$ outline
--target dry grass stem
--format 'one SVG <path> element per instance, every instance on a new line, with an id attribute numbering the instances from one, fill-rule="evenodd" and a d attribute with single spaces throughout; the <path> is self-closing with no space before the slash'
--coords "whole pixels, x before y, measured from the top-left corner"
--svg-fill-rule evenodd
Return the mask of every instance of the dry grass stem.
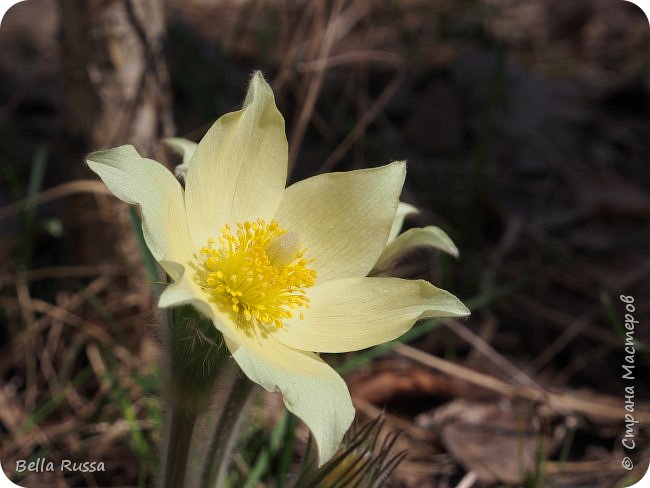
<path id="1" fill-rule="evenodd" d="M 33 206 L 42 204 L 64 197 L 80 193 L 89 193 L 109 195 L 111 193 L 102 182 L 94 180 L 75 180 L 43 191 L 38 193 L 34 199 L 23 199 L 9 205 L 0 208 L 0 220 L 13 216 Z"/>
<path id="2" fill-rule="evenodd" d="M 599 402 L 582 399 L 571 393 L 551 393 L 540 389 L 528 387 L 516 387 L 491 376 L 478 372 L 419 350 L 407 345 L 400 344 L 395 347 L 395 352 L 416 362 L 433 368 L 475 385 L 489 389 L 509 398 L 521 398 L 547 405 L 563 415 L 571 411 L 620 423 L 622 406 L 615 404 L 621 401 L 615 398 L 604 396 L 599 396 Z M 635 414 L 635 418 L 642 422 L 650 422 L 650 410 L 643 410 L 639 408 Z"/>

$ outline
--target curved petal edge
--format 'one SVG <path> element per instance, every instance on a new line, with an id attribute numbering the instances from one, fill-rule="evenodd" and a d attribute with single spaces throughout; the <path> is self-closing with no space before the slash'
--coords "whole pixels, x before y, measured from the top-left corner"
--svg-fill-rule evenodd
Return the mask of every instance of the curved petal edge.
<path id="1" fill-rule="evenodd" d="M 396 339 L 409 330 L 419 319 L 437 317 L 461 317 L 469 315 L 470 311 L 454 295 L 423 280 L 409 280 L 393 278 L 367 277 L 335 280 L 313 287 L 310 294 L 310 309 L 305 312 L 303 321 L 297 318 L 288 320 L 284 327 L 275 333 L 278 341 L 298 350 L 334 353 L 339 353 L 363 349 Z"/>

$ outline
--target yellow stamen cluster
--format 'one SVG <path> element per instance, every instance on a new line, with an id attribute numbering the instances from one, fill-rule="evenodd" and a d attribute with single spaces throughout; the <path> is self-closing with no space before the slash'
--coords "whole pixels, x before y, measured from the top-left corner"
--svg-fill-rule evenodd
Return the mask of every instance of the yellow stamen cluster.
<path id="1" fill-rule="evenodd" d="M 222 309 L 234 314 L 237 323 L 242 326 L 253 323 L 263 327 L 272 325 L 281 329 L 284 320 L 292 317 L 299 308 L 309 308 L 309 300 L 304 290 L 315 283 L 316 271 L 307 267 L 311 261 L 304 257 L 304 249 L 300 248 L 296 236 L 279 227 L 278 223 L 274 220 L 267 224 L 263 219 L 236 224 L 234 232 L 229 224 L 222 228 L 221 235 L 217 240 L 209 239 L 208 245 L 202 248 L 197 256 L 199 265 L 195 267 L 195 278 L 200 287 L 210 295 L 212 301 Z M 303 319 L 303 312 L 299 310 L 299 317 Z"/>

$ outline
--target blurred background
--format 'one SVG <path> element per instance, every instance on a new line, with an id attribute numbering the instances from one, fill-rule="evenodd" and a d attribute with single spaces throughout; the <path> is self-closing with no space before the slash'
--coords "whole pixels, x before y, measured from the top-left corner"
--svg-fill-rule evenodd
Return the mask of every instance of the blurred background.
<path id="1" fill-rule="evenodd" d="M 23 486 L 151 486 L 155 480 L 161 419 L 155 297 L 134 225 L 138 215 L 107 192 L 82 161 L 90 150 L 128 143 L 172 168 L 180 160 L 159 142 L 173 134 L 197 141 L 217 117 L 240 106 L 251 70 L 262 69 L 274 88 L 279 108 L 286 118 L 292 182 L 322 172 L 375 166 L 405 158 L 409 165 L 402 199 L 422 210 L 406 226 L 438 225 L 447 231 L 461 251 L 459 260 L 427 250 L 416 251 L 393 270 L 395 276 L 425 278 L 459 296 L 474 312 L 467 321 L 425 322 L 401 344 L 327 359 L 344 371 L 362 422 L 385 411 L 384 431 L 402 431 L 393 452 L 407 451 L 386 486 L 403 487 L 519 486 L 598 487 L 626 486 L 643 476 L 650 459 L 649 333 L 650 305 L 650 29 L 640 8 L 620 0 L 343 0 L 327 2 L 280 0 L 27 0 L 9 10 L 0 29 L 0 455 L 5 472 Z M 257 434 L 270 432 L 283 412 L 277 396 L 261 394 L 232 469 L 235 486 L 278 486 L 276 451 Z M 104 461 L 104 473 L 14 473 L 16 459 Z M 622 379 L 626 334 L 623 295 L 634 297 L 634 380 Z M 634 450 L 623 447 L 626 412 L 642 423 L 633 429 Z M 634 386 L 633 412 L 624 409 L 625 386 Z M 304 448 L 306 432 L 297 429 L 296 459 Z M 627 455 L 635 467 L 630 472 L 620 465 Z"/>

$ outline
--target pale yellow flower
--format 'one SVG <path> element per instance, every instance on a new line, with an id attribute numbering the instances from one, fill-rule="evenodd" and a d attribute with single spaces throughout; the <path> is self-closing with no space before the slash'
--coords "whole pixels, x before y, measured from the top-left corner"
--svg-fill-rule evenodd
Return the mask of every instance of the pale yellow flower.
<path id="1" fill-rule="evenodd" d="M 254 75 L 242 110 L 224 115 L 211 128 L 197 146 L 177 139 L 176 145 L 184 154 L 185 189 L 168 170 L 155 161 L 140 157 L 131 145 L 91 154 L 86 161 L 118 198 L 141 207 L 144 235 L 151 252 L 173 281 L 160 296 L 161 308 L 190 303 L 211 319 L 222 334 L 233 357 L 247 376 L 269 391 L 281 391 L 285 405 L 308 425 L 318 443 L 321 464 L 331 458 L 354 417 L 354 410 L 345 381 L 317 355 L 358 350 L 397 338 L 422 317 L 463 316 L 470 313 L 457 298 L 425 281 L 367 277 L 385 248 L 392 227 L 405 174 L 405 163 L 398 162 L 377 168 L 315 176 L 286 187 L 288 150 L 284 121 L 275 104 L 272 91 L 259 72 Z"/>

